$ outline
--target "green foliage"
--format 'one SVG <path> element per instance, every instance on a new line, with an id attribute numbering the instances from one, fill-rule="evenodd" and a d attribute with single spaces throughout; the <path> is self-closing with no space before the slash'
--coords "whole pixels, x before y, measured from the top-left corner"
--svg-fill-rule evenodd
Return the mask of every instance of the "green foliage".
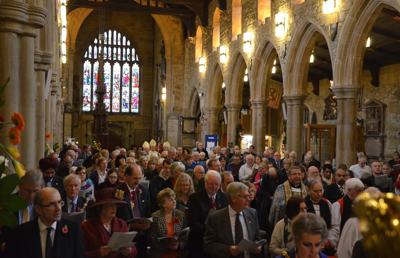
<path id="1" fill-rule="evenodd" d="M 11 195 L 11 194 L 19 183 L 19 178 L 17 174 L 12 174 L 4 177 L 0 179 L 0 223 L 7 226 L 11 227 L 15 227 L 18 223 L 17 217 L 12 213 L 18 211 L 27 207 L 26 201 L 21 197 L 17 195 Z M 3 162 L 0 167 L 0 171 L 4 172 L 5 166 L 4 167 L 5 162 Z"/>
<path id="2" fill-rule="evenodd" d="M 6 176 L 1 179 L 0 180 L 0 198 L 3 198 L 10 195 L 19 183 L 19 178 L 17 174 L 12 174 Z"/>

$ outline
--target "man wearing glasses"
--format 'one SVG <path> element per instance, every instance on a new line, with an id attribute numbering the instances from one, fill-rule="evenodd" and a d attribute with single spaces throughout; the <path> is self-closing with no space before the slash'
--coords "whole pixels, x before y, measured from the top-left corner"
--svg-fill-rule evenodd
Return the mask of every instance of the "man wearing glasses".
<path id="1" fill-rule="evenodd" d="M 61 210 L 64 203 L 61 199 L 59 192 L 55 189 L 50 187 L 46 187 L 38 191 L 34 199 L 35 211 L 39 214 L 38 218 L 16 227 L 10 239 L 7 243 L 5 250 L 5 257 L 21 258 L 25 257 L 40 258 L 61 257 L 59 258 L 86 257 L 83 243 L 83 239 L 79 224 L 75 222 L 61 219 Z"/>
<path id="2" fill-rule="evenodd" d="M 229 203 L 228 207 L 225 208 L 210 214 L 206 222 L 206 231 L 204 237 L 204 251 L 213 257 L 220 257 L 224 254 L 230 253 L 231 257 L 241 257 L 245 258 L 256 257 L 261 251 L 261 246 L 252 250 L 244 252 L 237 247 L 241 240 L 245 239 L 253 242 L 261 240 L 257 214 L 256 210 L 248 208 L 249 200 L 249 196 L 248 187 L 242 183 L 238 182 L 233 182 L 226 188 L 226 193 Z"/>
<path id="3" fill-rule="evenodd" d="M 35 219 L 38 215 L 34 208 L 34 200 L 35 196 L 40 189 L 43 184 L 43 179 L 42 175 L 39 171 L 35 170 L 28 170 L 25 175 L 21 178 L 18 186 L 19 190 L 17 194 L 25 200 L 28 206 L 24 209 L 21 210 L 14 213 L 18 220 L 18 225 L 22 224 Z M 0 254 L 4 253 L 4 250 L 7 240 L 10 236 L 12 229 L 5 226 L 1 228 L 0 241 Z"/>
<path id="4" fill-rule="evenodd" d="M 284 213 L 288 199 L 293 196 L 297 196 L 303 198 L 307 196 L 307 192 L 306 187 L 301 181 L 301 172 L 300 168 L 296 166 L 293 166 L 289 168 L 288 176 L 288 180 L 282 184 L 278 186 L 273 196 L 273 200 L 272 200 L 269 218 L 271 225 L 274 226 L 279 220 L 283 219 L 285 215 Z"/>

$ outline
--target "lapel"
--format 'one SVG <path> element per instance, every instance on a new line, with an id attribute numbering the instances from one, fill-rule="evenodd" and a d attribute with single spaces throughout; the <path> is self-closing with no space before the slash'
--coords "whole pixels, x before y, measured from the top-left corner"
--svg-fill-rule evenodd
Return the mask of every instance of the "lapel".
<path id="1" fill-rule="evenodd" d="M 27 222 L 32 224 L 30 228 L 28 230 L 27 235 L 29 236 L 29 240 L 26 244 L 30 246 L 28 253 L 29 252 L 33 252 L 29 254 L 32 256 L 30 257 L 42 257 L 41 242 L 39 227 L 38 222 L 38 216 L 37 218 L 30 222 Z"/>
<path id="2" fill-rule="evenodd" d="M 130 196 L 129 197 L 130 193 L 125 190 L 124 199 L 125 203 L 126 201 L 128 205 L 127 206 L 129 211 L 130 217 L 131 218 L 135 217 L 133 215 L 133 209 L 132 211 Z"/>
<path id="3" fill-rule="evenodd" d="M 254 241 L 255 237 L 255 231 L 256 233 L 254 226 L 255 228 L 255 221 L 253 221 L 253 215 L 252 217 L 250 212 L 247 208 L 242 211 L 243 213 L 245 223 L 247 228 L 249 240 L 252 241 Z"/>
<path id="4" fill-rule="evenodd" d="M 62 206 L 62 212 L 68 212 L 69 203 L 67 203 L 67 197 L 65 196 L 62 198 L 64 202 L 64 206 Z"/>
<path id="5" fill-rule="evenodd" d="M 54 243 L 54 248 L 53 253 L 54 257 L 61 257 L 66 256 L 65 250 L 62 248 L 64 247 L 66 243 L 65 238 L 68 234 L 72 234 L 70 233 L 63 233 L 62 231 L 62 227 L 66 226 L 65 225 L 64 221 L 61 219 L 57 224 L 55 232 Z"/>
<path id="6" fill-rule="evenodd" d="M 206 212 L 207 210 L 207 216 L 208 214 L 208 213 L 212 208 L 211 204 L 210 204 L 208 195 L 205 189 L 203 189 L 202 192 L 202 199 L 204 199 L 204 201 L 199 203 L 203 203 L 203 208 Z"/>
<path id="7" fill-rule="evenodd" d="M 226 207 L 221 212 L 222 225 L 225 233 L 225 237 L 229 246 L 234 245 L 234 241 L 232 231 L 232 227 L 229 213 L 229 209 L 230 208 Z"/>
<path id="8" fill-rule="evenodd" d="M 142 201 L 143 197 L 142 199 L 143 191 L 142 186 L 139 184 L 137 188 L 138 193 L 137 193 L 136 197 L 138 201 L 139 207 L 140 216 L 143 217 L 144 217 L 144 215 L 142 205 Z"/>
<path id="9" fill-rule="evenodd" d="M 223 196 L 223 195 L 219 190 L 216 195 L 217 204 L 218 206 L 217 205 L 217 210 L 219 210 L 225 207 L 226 205 L 225 206 L 226 201 L 227 201 L 225 196 Z M 225 201 L 224 199 L 225 197 Z"/>
<path id="10" fill-rule="evenodd" d="M 81 198 L 83 197 L 78 196 L 77 203 L 77 210 L 78 212 L 80 207 L 82 209 L 84 205 L 84 200 L 86 199 Z"/>

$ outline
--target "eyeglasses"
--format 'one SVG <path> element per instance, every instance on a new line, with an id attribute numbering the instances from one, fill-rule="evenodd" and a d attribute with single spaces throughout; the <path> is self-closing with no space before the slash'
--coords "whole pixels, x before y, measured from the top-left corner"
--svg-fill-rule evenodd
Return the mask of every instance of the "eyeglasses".
<path id="1" fill-rule="evenodd" d="M 20 188 L 21 190 L 30 195 L 35 194 L 36 195 L 39 190 L 40 189 L 34 190 L 32 190 Z"/>
<path id="2" fill-rule="evenodd" d="M 298 173 L 294 174 L 293 173 L 291 174 L 290 175 L 290 176 L 299 177 L 302 175 L 300 174 L 296 174 Z"/>
<path id="3" fill-rule="evenodd" d="M 304 208 L 300 208 L 300 211 L 307 211 L 309 209 L 306 207 Z"/>
<path id="4" fill-rule="evenodd" d="M 45 207 L 53 209 L 57 207 L 58 206 L 62 207 L 65 204 L 64 201 L 60 200 L 62 201 L 54 202 L 52 202 L 47 205 L 40 205 L 41 207 Z"/>
<path id="5" fill-rule="evenodd" d="M 236 196 L 240 197 L 244 199 L 247 199 L 251 196 L 249 195 L 238 195 Z"/>

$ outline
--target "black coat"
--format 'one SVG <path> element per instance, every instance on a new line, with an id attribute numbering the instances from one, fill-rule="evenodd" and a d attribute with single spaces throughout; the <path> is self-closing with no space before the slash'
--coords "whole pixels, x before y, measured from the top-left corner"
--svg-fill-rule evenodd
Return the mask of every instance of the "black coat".
<path id="1" fill-rule="evenodd" d="M 189 197 L 190 203 L 188 214 L 188 225 L 191 230 L 189 236 L 188 246 L 189 252 L 189 257 L 193 258 L 198 257 L 204 257 L 203 250 L 203 237 L 206 229 L 205 222 L 212 207 L 207 193 L 205 189 L 200 191 L 193 194 Z M 228 201 L 226 195 L 218 190 L 216 198 L 217 206 L 217 210 L 223 209 L 228 206 Z"/>
<path id="2" fill-rule="evenodd" d="M 10 258 L 23 258 L 27 257 L 34 258 L 42 258 L 41 244 L 38 219 L 22 224 L 15 228 L 10 239 L 7 243 L 5 249 L 5 257 Z M 82 258 L 86 257 L 83 243 L 83 239 L 79 223 L 62 219 L 57 224 L 54 240 L 53 249 L 53 257 L 62 258 Z M 68 228 L 67 232 L 62 231 L 63 226 Z"/>
<path id="3" fill-rule="evenodd" d="M 332 204 L 343 197 L 339 188 L 337 184 L 335 183 L 332 184 L 327 186 L 324 189 L 323 197 L 331 202 Z"/>
<path id="4" fill-rule="evenodd" d="M 66 194 L 65 191 L 64 185 L 63 182 L 63 178 L 60 177 L 56 175 L 55 174 L 51 183 L 51 187 L 55 188 L 59 191 L 60 195 L 60 196 L 64 196 Z"/>
<path id="5" fill-rule="evenodd" d="M 86 202 L 86 200 L 82 197 L 78 196 L 77 203 L 77 205 L 76 210 L 79 211 L 82 209 L 83 209 L 84 205 Z M 62 205 L 62 212 L 68 212 L 69 207 L 69 203 L 67 203 L 67 197 L 65 194 L 62 198 L 62 199 L 65 203 L 63 207 Z M 94 203 L 94 201 L 93 200 L 89 200 L 87 204 L 85 209 Z M 91 213 L 86 213 L 86 219 L 88 219 L 91 217 Z"/>

